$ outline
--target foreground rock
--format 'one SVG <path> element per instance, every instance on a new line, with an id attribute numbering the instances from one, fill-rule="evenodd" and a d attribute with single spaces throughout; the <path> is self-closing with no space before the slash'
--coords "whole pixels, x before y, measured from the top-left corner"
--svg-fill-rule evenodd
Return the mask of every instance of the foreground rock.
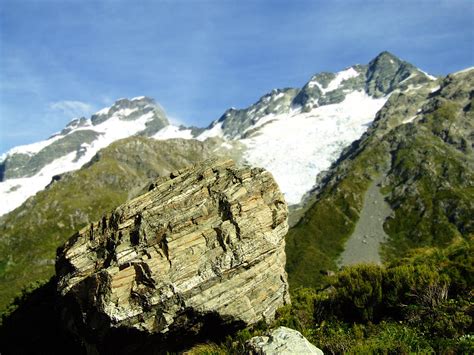
<path id="1" fill-rule="evenodd" d="M 209 161 L 171 174 L 169 178 L 160 178 L 150 188 L 149 192 L 119 207 L 114 211 L 73 236 L 58 253 L 57 262 L 58 290 L 64 301 L 69 328 L 85 337 L 88 342 L 95 343 L 100 342 L 116 330 L 138 331 L 147 334 L 157 334 L 166 340 L 175 334 L 198 334 L 206 329 L 217 332 L 227 327 L 238 327 L 273 318 L 276 309 L 289 301 L 285 269 L 284 237 L 288 229 L 286 203 L 270 173 L 260 168 L 237 168 L 231 160 Z"/>
<path id="2" fill-rule="evenodd" d="M 323 355 L 323 352 L 312 344 L 297 331 L 286 327 L 279 327 L 273 331 L 267 336 L 260 336 L 254 337 L 247 342 L 247 350 L 250 354 L 261 355 L 277 355 L 312 354 Z"/>

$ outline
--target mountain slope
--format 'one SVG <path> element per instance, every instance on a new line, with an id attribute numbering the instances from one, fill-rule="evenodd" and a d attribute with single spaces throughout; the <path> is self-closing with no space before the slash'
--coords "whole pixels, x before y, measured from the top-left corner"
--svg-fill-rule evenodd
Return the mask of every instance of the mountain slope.
<path id="1" fill-rule="evenodd" d="M 474 70 L 448 75 L 437 88 L 428 83 L 416 89 L 393 94 L 378 115 L 373 125 L 363 137 L 346 150 L 327 176 L 316 200 L 301 220 L 289 233 L 287 241 L 288 271 L 292 285 L 319 285 L 324 278 L 325 270 L 335 270 L 337 258 L 344 248 L 345 241 L 350 237 L 359 218 L 365 193 L 374 180 L 381 179 L 383 192 L 393 211 L 392 216 L 381 222 L 390 239 L 382 248 L 383 260 L 389 260 L 402 256 L 414 248 L 428 246 L 443 246 L 458 238 L 466 238 L 474 232 L 474 119 L 472 110 L 474 91 Z"/>
<path id="2" fill-rule="evenodd" d="M 12 210 L 46 186 L 53 176 L 80 168 L 100 149 L 119 139 L 134 135 L 146 136 L 161 140 L 177 138 L 204 140 L 209 137 L 218 136 L 228 141 L 241 143 L 243 158 L 250 164 L 264 167 L 272 172 L 282 189 L 289 205 L 298 205 L 304 196 L 315 185 L 317 175 L 328 168 L 338 157 L 344 148 L 361 136 L 372 122 L 377 112 L 393 92 L 410 90 L 435 79 L 408 63 L 387 52 L 383 52 L 367 65 L 355 65 L 337 73 L 320 73 L 315 75 L 300 89 L 294 88 L 276 89 L 245 109 L 229 109 L 206 129 L 179 127 L 169 124 L 161 107 L 149 98 L 120 99 L 112 106 L 99 111 L 89 119 L 82 118 L 73 120 L 64 130 L 45 141 L 12 149 L 4 155 L 0 164 L 0 195 L 6 203 L 0 206 L 0 215 Z"/>
<path id="3" fill-rule="evenodd" d="M 230 110 L 204 130 L 169 125 L 160 108 L 149 99 L 141 98 L 120 100 L 113 106 L 100 111 L 89 120 L 81 119 L 73 122 L 57 137 L 29 148 L 16 149 L 7 156 L 2 165 L 9 178 L 0 186 L 10 186 L 7 195 L 19 191 L 23 193 L 25 187 L 41 178 L 44 186 L 52 180 L 59 180 L 12 212 L 0 218 L 0 283 L 11 284 L 11 290 L 5 290 L 5 300 L 26 283 L 50 275 L 53 252 L 65 238 L 93 219 L 98 219 L 103 212 L 126 200 L 146 185 L 149 180 L 162 172 L 162 165 L 179 167 L 178 162 L 172 164 L 174 155 L 187 157 L 178 161 L 184 165 L 217 154 L 225 154 L 253 165 L 266 167 L 272 173 L 284 193 L 288 203 L 295 205 L 301 202 L 304 195 L 314 187 L 318 174 L 327 169 L 339 156 L 344 148 L 360 137 L 371 126 L 377 110 L 388 105 L 393 113 L 398 106 L 391 105 L 392 97 L 417 96 L 437 85 L 437 81 L 413 66 L 384 51 L 367 65 L 357 65 L 336 74 L 328 73 L 317 74 L 301 89 L 274 90 L 246 110 Z M 142 141 L 144 146 L 115 142 L 75 173 L 58 176 L 51 165 L 60 162 L 59 166 L 76 169 L 88 161 L 96 148 L 109 144 L 118 136 L 113 134 L 117 131 L 124 135 L 135 134 L 149 136 L 159 140 L 180 137 L 186 140 L 156 142 Z M 58 149 L 60 157 L 52 155 L 53 163 L 37 166 L 29 161 L 39 161 L 40 156 L 48 157 L 47 150 L 56 151 L 51 145 L 64 139 L 72 151 L 62 156 L 64 150 Z M 325 245 L 334 241 L 324 237 L 317 249 L 323 254 L 319 260 L 333 260 L 333 254 L 326 255 Z M 90 144 L 72 140 L 75 135 L 90 131 L 94 133 Z M 353 213 L 354 220 L 332 228 L 346 228 L 345 235 L 349 233 L 358 213 Z M 28 159 L 24 165 L 13 166 L 21 151 Z M 26 177 L 15 178 L 14 170 L 21 167 Z M 333 211 L 328 208 L 328 220 L 334 217 Z M 302 237 L 297 243 L 303 243 L 308 238 Z M 377 136 L 379 129 L 369 129 Z M 409 108 L 410 117 L 417 112 Z M 162 163 L 160 155 L 164 155 L 167 159 Z M 201 147 L 199 155 L 194 147 Z M 191 140 L 192 136 L 203 142 Z M 25 184 L 17 182 L 25 178 Z"/>
<path id="4" fill-rule="evenodd" d="M 117 140 L 134 135 L 151 136 L 155 134 L 169 123 L 163 110 L 151 99 L 144 97 L 139 97 L 130 100 L 124 99 L 118 100 L 113 106 L 105 108 L 95 114 L 89 119 L 81 118 L 72 120 L 62 131 L 54 135 L 45 141 L 13 148 L 1 158 L 0 167 L 0 194 L 4 202 L 0 207 L 0 215 L 10 211 L 19 206 L 30 196 L 43 189 L 51 180 L 53 176 L 69 171 L 78 169 L 87 162 L 101 149 Z"/>
<path id="5" fill-rule="evenodd" d="M 360 137 L 372 123 L 376 114 L 385 103 L 391 94 L 411 90 L 421 85 L 434 82 L 435 78 L 430 76 L 408 63 L 387 52 L 383 52 L 367 65 L 356 65 L 337 73 L 321 73 L 314 76 L 300 89 L 274 90 L 246 109 L 230 109 L 220 118 L 212 123 L 197 139 L 212 136 L 220 136 L 229 139 L 238 139 L 246 148 L 244 159 L 252 165 L 261 166 L 272 172 L 285 195 L 287 202 L 291 205 L 299 204 L 306 192 L 312 189 L 316 182 L 317 175 L 328 168 L 339 156 L 344 148 Z"/>
<path id="6" fill-rule="evenodd" d="M 0 218 L 0 309 L 3 310 L 13 296 L 30 282 L 48 278 L 54 274 L 55 249 L 76 231 L 91 222 L 99 219 L 106 212 L 140 193 L 147 188 L 151 180 L 195 163 L 228 151 L 220 148 L 222 141 L 216 138 L 201 142 L 194 140 L 175 139 L 166 141 L 159 141 L 142 137 L 132 137 L 114 143 L 105 149 L 98 152 L 91 161 L 80 170 L 60 176 L 44 190 L 29 199 L 19 208 Z"/>

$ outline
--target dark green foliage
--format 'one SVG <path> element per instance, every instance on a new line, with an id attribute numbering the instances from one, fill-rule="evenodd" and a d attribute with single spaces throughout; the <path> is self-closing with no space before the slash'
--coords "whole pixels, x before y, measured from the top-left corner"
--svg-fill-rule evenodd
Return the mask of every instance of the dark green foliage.
<path id="1" fill-rule="evenodd" d="M 53 279 L 45 283 L 38 283 L 25 288 L 21 294 L 16 298 L 8 314 L 4 314 L 0 326 L 0 354 L 6 354 L 85 354 L 86 352 L 82 345 L 76 341 L 74 337 L 63 328 L 60 318 L 60 311 L 56 297 L 55 282 Z"/>
<path id="2" fill-rule="evenodd" d="M 373 321 L 379 313 L 382 302 L 382 293 L 383 269 L 375 265 L 361 265 L 345 269 L 338 274 L 334 286 L 336 289 L 335 302 L 340 309 L 341 316 L 349 320 L 356 320 L 360 322 Z"/>
<path id="3" fill-rule="evenodd" d="M 472 353 L 474 346 L 472 334 L 473 326 L 474 304 L 471 293 L 473 288 L 474 265 L 473 240 L 454 242 L 445 249 L 435 248 L 414 250 L 413 256 L 400 259 L 386 267 L 374 265 L 358 265 L 346 268 L 335 275 L 330 282 L 331 286 L 324 291 L 318 292 L 312 289 L 300 288 L 292 292 L 292 305 L 279 310 L 276 325 L 284 325 L 298 330 L 326 353 L 370 353 L 393 354 L 418 352 L 459 353 Z"/>

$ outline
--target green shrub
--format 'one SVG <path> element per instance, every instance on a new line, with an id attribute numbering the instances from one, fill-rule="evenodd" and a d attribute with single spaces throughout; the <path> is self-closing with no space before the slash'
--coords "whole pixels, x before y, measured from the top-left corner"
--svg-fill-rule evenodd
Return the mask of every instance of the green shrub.
<path id="1" fill-rule="evenodd" d="M 385 272 L 383 268 L 377 265 L 365 264 L 349 267 L 341 271 L 337 276 L 334 286 L 336 290 L 335 299 L 335 303 L 339 313 L 344 319 L 364 322 L 377 320 L 376 319 L 382 305 L 382 283 Z"/>

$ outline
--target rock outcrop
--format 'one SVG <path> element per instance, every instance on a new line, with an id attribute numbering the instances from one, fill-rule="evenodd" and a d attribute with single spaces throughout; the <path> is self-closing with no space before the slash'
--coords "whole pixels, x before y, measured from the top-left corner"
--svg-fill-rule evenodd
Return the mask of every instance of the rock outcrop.
<path id="1" fill-rule="evenodd" d="M 165 340 L 177 332 L 182 334 L 184 330 L 197 335 L 212 319 L 213 327 L 242 326 L 273 318 L 276 309 L 290 301 L 285 270 L 284 238 L 288 229 L 287 219 L 288 211 L 283 196 L 270 173 L 260 168 L 237 168 L 232 160 L 211 160 L 187 169 L 180 170 L 154 182 L 149 192 L 126 203 L 99 221 L 83 229 L 71 238 L 58 252 L 56 267 L 58 279 L 58 290 L 63 299 L 69 328 L 86 336 L 88 342 L 99 342 L 113 330 L 123 329 L 162 336 Z"/>
<path id="2" fill-rule="evenodd" d="M 281 326 L 270 333 L 266 336 L 255 336 L 246 343 L 248 354 L 259 355 L 282 355 L 305 354 L 310 354 L 323 355 L 323 351 L 318 348 L 309 342 L 302 334 L 295 330 Z"/>

